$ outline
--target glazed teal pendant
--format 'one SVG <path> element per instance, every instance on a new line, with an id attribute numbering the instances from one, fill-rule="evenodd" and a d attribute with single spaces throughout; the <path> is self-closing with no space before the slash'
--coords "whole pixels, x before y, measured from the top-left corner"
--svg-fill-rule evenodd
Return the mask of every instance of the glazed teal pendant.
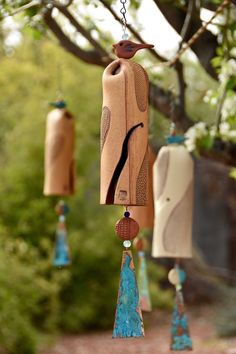
<path id="1" fill-rule="evenodd" d="M 192 341 L 189 334 L 188 321 L 186 313 L 185 315 L 183 296 L 181 290 L 177 290 L 176 293 L 176 302 L 173 313 L 172 317 L 171 340 L 171 350 L 176 351 L 181 351 L 192 350 L 193 348 Z"/>
<path id="2" fill-rule="evenodd" d="M 175 268 L 170 270 L 168 277 L 170 283 L 174 285 L 176 289 L 176 295 L 175 304 L 172 317 L 171 330 L 171 350 L 176 351 L 184 351 L 193 349 L 192 341 L 189 334 L 189 331 L 187 315 L 185 314 L 183 294 L 182 293 L 182 285 L 186 279 L 186 275 L 184 271 L 180 269 L 178 264 L 176 262 Z"/>
<path id="3" fill-rule="evenodd" d="M 144 337 L 144 332 L 142 315 L 139 302 L 139 293 L 135 275 L 134 263 L 133 262 L 132 252 L 127 250 L 123 251 L 121 269 L 120 280 L 118 296 L 115 319 L 113 334 L 113 338 Z"/>
<path id="4" fill-rule="evenodd" d="M 67 266 L 71 264 L 71 262 L 69 254 L 69 248 L 67 242 L 67 233 L 65 221 L 66 219 L 66 214 L 67 214 L 69 210 L 67 205 L 61 199 L 57 205 L 55 209 L 57 214 L 59 215 L 59 218 L 57 226 L 56 237 L 55 254 L 53 262 L 53 265 L 60 268 L 63 267 Z"/>
<path id="5" fill-rule="evenodd" d="M 142 311 L 150 312 L 152 309 L 151 301 L 150 297 L 148 279 L 146 263 L 145 252 L 143 251 L 139 251 L 138 254 L 139 260 L 138 279 L 139 296 L 140 300 L 140 307 Z"/>
<path id="6" fill-rule="evenodd" d="M 71 264 L 70 258 L 69 255 L 69 251 L 68 246 L 66 240 L 66 234 L 65 230 L 58 230 L 57 232 L 56 239 L 55 252 L 55 256 L 53 261 L 53 265 L 57 267 L 63 267 Z"/>

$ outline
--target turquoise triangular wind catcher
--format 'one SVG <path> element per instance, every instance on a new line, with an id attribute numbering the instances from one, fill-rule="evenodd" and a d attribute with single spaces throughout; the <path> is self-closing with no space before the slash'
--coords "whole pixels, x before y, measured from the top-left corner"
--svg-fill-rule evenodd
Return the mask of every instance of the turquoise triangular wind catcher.
<path id="1" fill-rule="evenodd" d="M 186 313 L 185 315 L 184 306 L 184 302 L 182 292 L 181 290 L 177 290 L 176 293 L 176 302 L 173 313 L 172 317 L 171 338 L 171 350 L 176 351 L 182 351 L 191 350 L 193 349 L 192 342 L 192 341 L 189 334 L 188 321 Z"/>
<path id="2" fill-rule="evenodd" d="M 61 267 L 69 265 L 71 262 L 69 256 L 69 251 L 68 246 L 66 240 L 66 234 L 65 230 L 57 230 L 56 240 L 55 251 L 55 257 L 53 261 L 53 265 L 59 267 Z"/>
<path id="3" fill-rule="evenodd" d="M 145 252 L 143 251 L 139 251 L 138 254 L 139 259 L 138 278 L 138 286 L 139 290 L 140 306 L 142 311 L 151 311 L 152 308 L 149 290 L 148 278 L 146 264 Z"/>
<path id="4" fill-rule="evenodd" d="M 125 250 L 123 253 L 121 268 L 120 281 L 117 304 L 113 334 L 113 338 L 143 337 L 144 335 L 143 323 L 141 311 L 139 303 L 139 293 L 136 280 L 133 259 L 131 251 Z"/>
<path id="5" fill-rule="evenodd" d="M 65 222 L 66 218 L 66 214 L 67 214 L 69 210 L 67 205 L 66 205 L 64 201 L 61 200 L 57 205 L 55 209 L 56 209 L 56 212 L 59 216 L 59 218 L 57 226 L 56 237 L 55 254 L 53 262 L 53 265 L 57 267 L 63 267 L 71 264 L 71 261 L 69 255 L 69 248 L 67 242 L 67 234 Z"/>

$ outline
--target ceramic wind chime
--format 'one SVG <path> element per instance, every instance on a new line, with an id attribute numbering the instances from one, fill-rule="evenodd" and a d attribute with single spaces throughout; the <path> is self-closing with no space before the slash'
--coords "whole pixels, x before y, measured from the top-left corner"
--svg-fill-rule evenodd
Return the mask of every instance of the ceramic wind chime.
<path id="1" fill-rule="evenodd" d="M 153 47 L 152 45 L 138 44 L 125 39 L 112 46 L 118 58 L 108 65 L 103 74 L 103 105 L 101 123 L 101 171 L 100 200 L 101 204 L 111 204 L 124 206 L 126 210 L 123 217 L 116 223 L 115 230 L 118 236 L 123 241 L 124 249 L 122 259 L 119 289 L 113 334 L 113 338 L 126 337 L 140 337 L 144 335 L 143 323 L 139 300 L 139 294 L 136 280 L 132 253 L 129 249 L 131 245 L 131 240 L 135 238 L 139 231 L 139 225 L 134 219 L 130 217 L 130 213 L 127 209 L 129 205 L 141 206 L 145 205 L 147 201 L 148 157 L 148 94 L 149 84 L 146 72 L 142 66 L 129 60 L 140 49 Z"/>
<path id="2" fill-rule="evenodd" d="M 71 113 L 66 108 L 65 102 L 61 100 L 51 104 L 51 105 L 55 107 L 47 116 L 46 134 L 45 145 L 45 167 L 44 190 L 44 195 L 49 196 L 58 196 L 62 197 L 74 194 L 75 177 L 74 158 L 74 144 L 75 130 L 74 119 Z M 58 216 L 58 222 L 56 236 L 55 256 L 53 262 L 54 266 L 61 267 L 71 264 L 67 240 L 67 234 L 65 222 L 68 211 L 68 207 L 64 201 L 60 200 L 55 209 Z"/>
<path id="3" fill-rule="evenodd" d="M 139 235 L 135 238 L 134 247 L 137 251 L 139 261 L 137 275 L 138 284 L 141 310 L 149 312 L 152 308 L 151 299 L 149 290 L 148 273 L 147 274 L 146 255 L 147 242 L 145 238 L 148 234 L 153 229 L 154 219 L 154 212 L 153 189 L 153 167 L 156 157 L 156 156 L 151 147 L 149 145 L 148 150 L 148 193 L 147 202 L 146 206 L 132 206 L 128 208 L 131 216 L 133 218 L 138 222 L 140 229 Z"/>
<path id="4" fill-rule="evenodd" d="M 169 281 L 176 287 L 176 300 L 172 318 L 171 343 L 171 350 L 192 350 L 192 341 L 189 334 L 187 317 L 184 310 L 184 303 L 182 291 L 182 285 L 186 277 L 184 272 L 180 267 L 179 263 L 181 258 L 192 258 L 192 220 L 193 198 L 193 162 L 191 157 L 187 150 L 181 143 L 184 139 L 180 136 L 176 135 L 174 129 L 171 135 L 168 139 L 169 145 L 161 148 L 154 166 L 154 191 L 155 217 L 152 253 L 153 257 L 169 257 L 175 259 L 175 266 L 168 274 Z"/>

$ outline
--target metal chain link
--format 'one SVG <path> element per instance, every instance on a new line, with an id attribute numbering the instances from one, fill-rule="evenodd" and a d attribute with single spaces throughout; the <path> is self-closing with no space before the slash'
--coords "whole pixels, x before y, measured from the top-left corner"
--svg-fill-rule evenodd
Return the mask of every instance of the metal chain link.
<path id="1" fill-rule="evenodd" d="M 122 7 L 120 11 L 120 12 L 122 16 L 121 20 L 123 35 L 122 34 L 122 39 L 127 39 L 128 37 L 127 32 L 126 34 L 127 25 L 126 12 L 127 14 L 126 6 L 127 0 L 120 0 L 121 5 L 122 3 Z"/>

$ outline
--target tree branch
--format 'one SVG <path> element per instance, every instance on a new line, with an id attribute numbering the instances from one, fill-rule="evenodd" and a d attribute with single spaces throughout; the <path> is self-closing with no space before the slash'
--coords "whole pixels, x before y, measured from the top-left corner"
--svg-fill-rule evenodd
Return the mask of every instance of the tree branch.
<path id="1" fill-rule="evenodd" d="M 216 36 L 214 36 L 210 31 L 205 31 L 201 36 L 201 42 L 197 41 L 192 45 L 192 49 L 198 57 L 200 62 L 203 67 L 213 78 L 217 77 L 215 70 L 211 64 L 211 60 L 216 54 L 216 49 L 218 45 Z M 171 26 L 180 34 L 184 24 L 186 17 L 186 13 L 187 9 L 185 10 L 175 7 L 175 8 L 166 3 L 162 3 L 161 0 L 153 0 L 156 5 Z M 193 12 L 190 23 L 188 27 L 188 31 L 185 36 L 185 41 L 189 40 L 193 35 L 202 25 L 201 19 L 194 14 L 196 13 Z"/>
<path id="2" fill-rule="evenodd" d="M 176 71 L 177 76 L 178 88 L 178 97 L 180 108 L 181 106 L 184 114 L 185 112 L 186 106 L 185 93 L 186 85 L 184 77 L 183 65 L 181 61 L 180 60 L 175 63 L 174 67 Z M 182 39 L 179 45 L 180 50 L 188 35 L 191 25 L 191 21 L 195 12 L 195 1 L 193 0 L 189 0 L 186 17 L 185 18 L 180 34 Z"/>
<path id="3" fill-rule="evenodd" d="M 51 30 L 59 41 L 61 46 L 76 57 L 79 58 L 85 62 L 89 64 L 93 64 L 98 65 L 104 67 L 109 64 L 112 60 L 108 57 L 103 57 L 97 53 L 98 52 L 94 50 L 88 51 L 86 51 L 82 49 L 77 45 L 70 40 L 61 29 L 57 22 L 51 17 L 52 9 L 48 9 L 44 14 L 44 20 L 49 29 Z"/>
<path id="4" fill-rule="evenodd" d="M 86 38 L 89 42 L 94 48 L 99 55 L 100 55 L 102 60 L 104 60 L 104 62 L 107 62 L 109 59 L 109 55 L 104 49 L 90 34 L 74 17 L 68 10 L 66 7 L 59 4 L 55 4 L 54 7 L 56 7 L 70 22 L 76 29 L 78 32 L 82 34 L 84 38 Z"/>
<path id="5" fill-rule="evenodd" d="M 175 65 L 174 67 L 176 71 L 177 76 L 178 90 L 178 104 L 181 108 L 182 112 L 182 114 L 186 115 L 185 110 L 186 106 L 185 93 L 186 85 L 184 77 L 184 74 L 183 65 L 179 60 Z"/>
<path id="6" fill-rule="evenodd" d="M 187 39 L 189 34 L 190 27 L 191 29 L 191 24 L 195 10 L 195 1 L 193 0 L 189 0 L 187 12 L 183 25 L 181 31 L 180 35 L 182 38 L 180 45 L 180 48 Z"/>
<path id="7" fill-rule="evenodd" d="M 149 91 L 150 102 L 154 108 L 155 108 L 166 117 L 171 120 L 175 123 L 177 128 L 185 132 L 189 128 L 193 125 L 193 121 L 189 118 L 180 102 L 175 102 L 173 95 L 170 91 L 166 91 L 150 82 L 150 93 Z"/>

